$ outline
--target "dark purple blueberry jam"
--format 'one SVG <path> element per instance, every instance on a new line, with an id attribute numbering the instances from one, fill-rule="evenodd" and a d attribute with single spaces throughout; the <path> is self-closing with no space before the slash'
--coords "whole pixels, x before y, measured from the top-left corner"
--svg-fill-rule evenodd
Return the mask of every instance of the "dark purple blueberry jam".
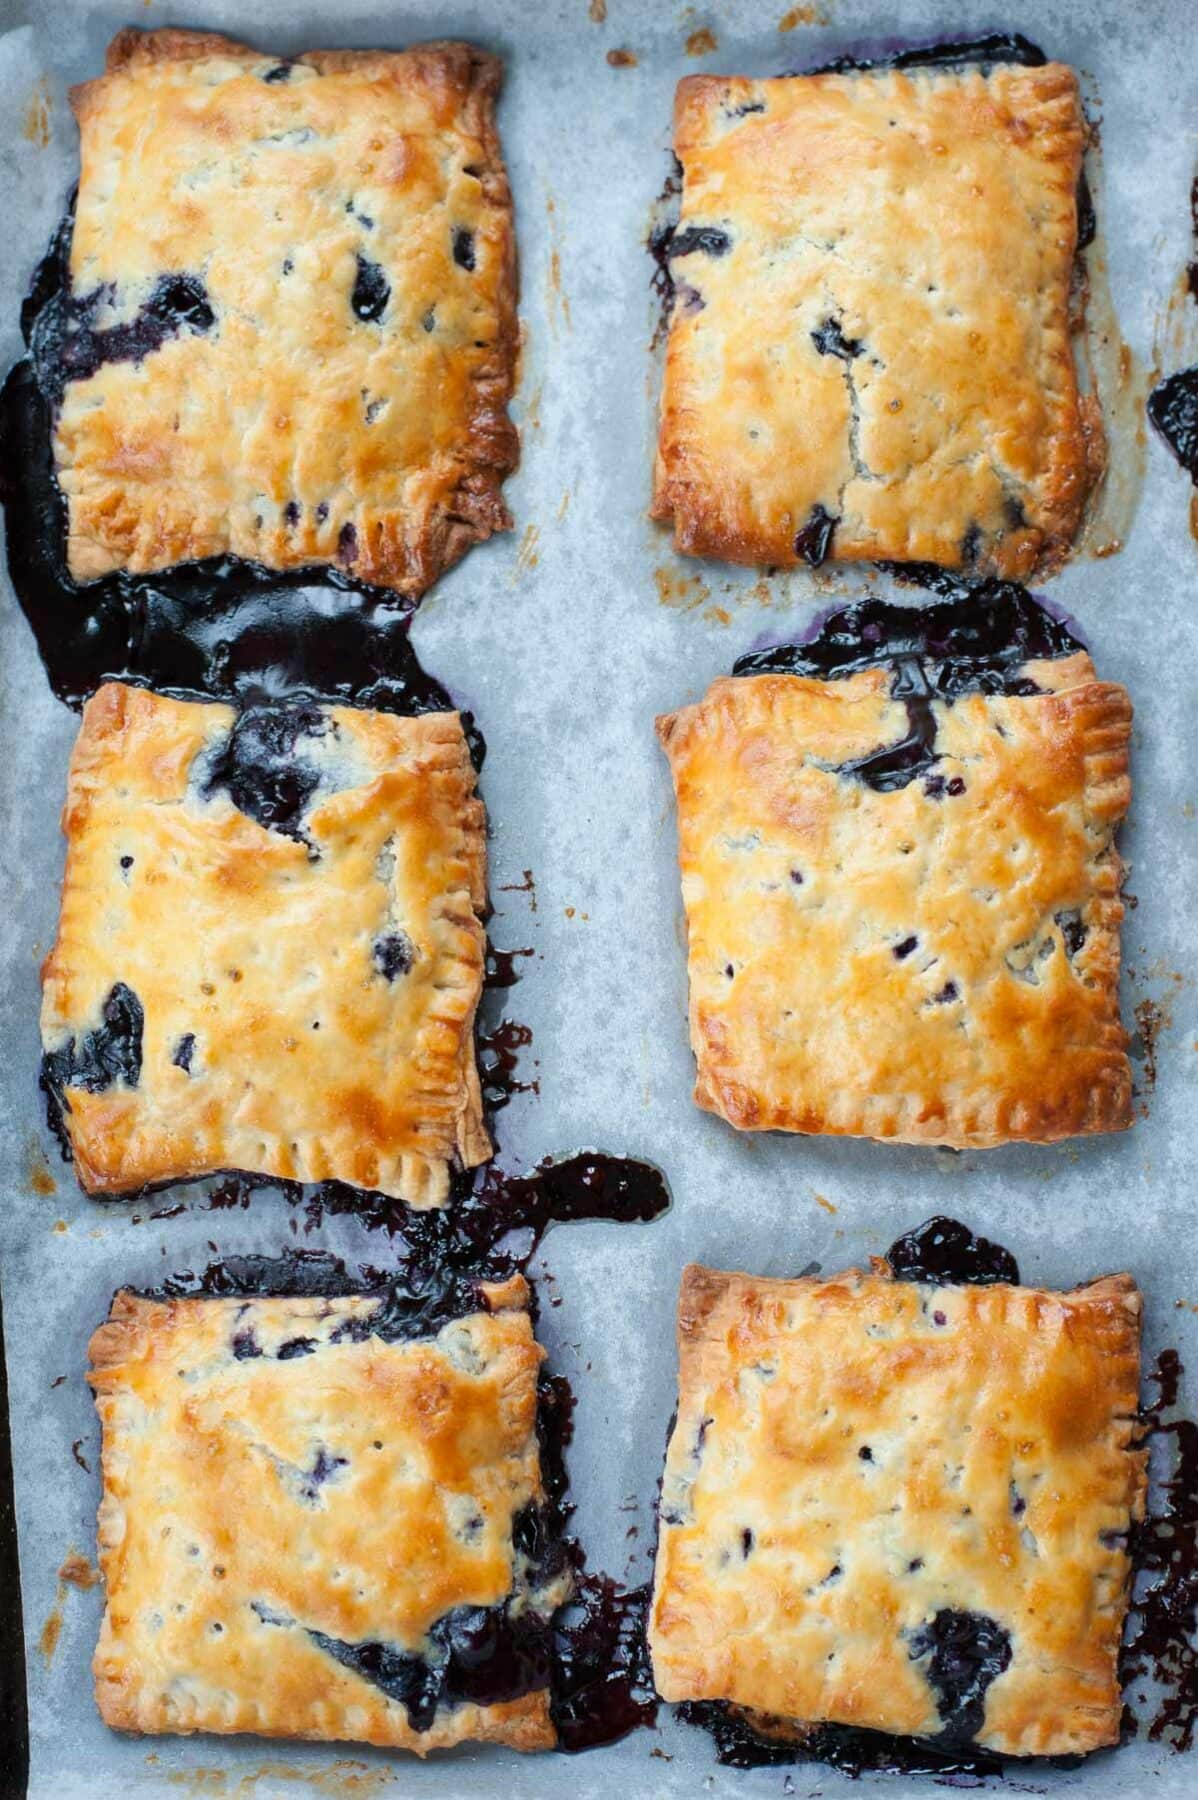
<path id="1" fill-rule="evenodd" d="M 48 390 L 57 400 L 66 381 L 91 377 L 106 363 L 144 360 L 185 330 L 204 336 L 217 321 L 203 281 L 197 276 L 183 272 L 160 276 L 151 294 L 132 320 L 108 327 L 97 327 L 93 322 L 102 303 L 112 294 L 102 286 L 84 298 L 62 297 L 49 318 L 43 316 L 34 350 L 43 357 L 38 371 L 52 367 L 46 356 L 52 342 L 58 358 Z"/>
<path id="2" fill-rule="evenodd" d="M 512 988 L 520 978 L 520 972 L 516 965 L 518 959 L 530 958 L 536 954 L 532 947 L 500 950 L 488 942 L 486 969 L 486 984 L 488 989 L 497 990 Z"/>
<path id="3" fill-rule="evenodd" d="M 1189 474 L 1193 483 L 1198 487 L 1198 366 L 1171 373 L 1154 387 L 1147 402 L 1148 417 L 1178 462 Z M 1187 288 L 1192 298 L 1198 299 L 1198 176 L 1191 184 L 1190 198 L 1193 239 L 1196 254 L 1187 266 L 1186 277 Z"/>
<path id="4" fill-rule="evenodd" d="M 358 253 L 355 281 L 351 297 L 351 306 L 356 317 L 363 322 L 374 322 L 382 317 L 390 297 L 390 285 L 381 266 Z"/>
<path id="5" fill-rule="evenodd" d="M 477 1037 L 477 1060 L 484 1104 L 492 1115 L 507 1106 L 516 1094 L 540 1091 L 539 1080 L 521 1078 L 522 1054 L 532 1042 L 532 1029 L 520 1021 L 504 1018 L 488 1030 L 479 1030 Z"/>
<path id="6" fill-rule="evenodd" d="M 321 700 L 407 714 L 451 708 L 445 689 L 422 669 L 409 642 L 410 601 L 354 579 L 345 567 L 322 566 L 279 573 L 233 557 L 214 558 L 145 576 L 119 574 L 77 585 L 66 570 L 64 501 L 54 473 L 51 438 L 53 414 L 65 378 L 86 372 L 83 344 L 100 341 L 109 357 L 125 350 L 112 333 L 94 333 L 89 341 L 72 317 L 69 270 L 72 217 L 68 211 L 37 271 L 22 310 L 22 328 L 30 353 L 11 370 L 0 394 L 0 497 L 6 509 L 9 573 L 57 697 L 77 708 L 106 679 L 123 679 L 184 697 L 250 704 L 287 698 Z M 139 356 L 154 352 L 147 334 L 205 330 L 207 301 L 194 277 L 165 276 L 147 306 Z M 486 748 L 468 715 L 463 717 L 477 767 Z M 378 283 L 367 273 L 361 287 L 368 306 L 377 303 Z M 292 528 L 301 521 L 299 503 L 288 500 L 282 517 Z M 318 523 L 329 515 L 323 500 L 313 509 Z"/>
<path id="7" fill-rule="evenodd" d="M 912 1634 L 909 1647 L 912 1660 L 925 1663 L 924 1675 L 935 1696 L 944 1739 L 949 1743 L 970 1742 L 984 1725 L 985 1695 L 992 1682 L 1009 1666 L 1012 1655 L 1010 1633 L 990 1615 L 942 1607 L 927 1626 Z"/>
<path id="8" fill-rule="evenodd" d="M 696 253 L 717 257 L 725 256 L 731 248 L 731 238 L 728 232 L 718 227 L 690 226 L 680 231 L 673 231 L 665 253 L 669 260 Z"/>
<path id="9" fill-rule="evenodd" d="M 1180 1752 L 1190 1752 L 1198 1736 L 1198 1422 L 1175 1416 L 1183 1370 L 1176 1349 L 1160 1352 L 1150 1379 L 1158 1391 L 1154 1403 L 1141 1409 L 1142 1442 L 1161 1444 L 1170 1466 L 1150 1498 L 1145 1520 L 1133 1526 L 1129 1548 L 1136 1575 L 1128 1630 L 1122 1651 L 1120 1674 L 1125 1689 L 1148 1680 L 1157 1690 L 1146 1726 L 1147 1737 Z M 1126 1723 L 1129 1734 L 1137 1724 L 1128 1710 Z"/>
<path id="10" fill-rule="evenodd" d="M 976 65 L 986 71 L 997 64 L 1008 63 L 1029 67 L 1042 67 L 1046 62 L 1045 52 L 1021 33 L 992 32 L 974 38 L 940 40 L 899 50 L 883 51 L 876 55 L 844 55 L 802 73 L 852 73 L 884 68 L 903 70 L 922 68 L 959 68 Z"/>
<path id="11" fill-rule="evenodd" d="M 71 1154 L 63 1117 L 66 1087 L 74 1087 L 93 1094 L 102 1092 L 119 1083 L 134 1089 L 139 1084 L 143 1053 L 144 1011 L 138 996 L 124 983 L 114 984 L 102 1006 L 100 1026 L 42 1058 L 40 1084 L 46 1100 L 48 1123 L 69 1161 Z"/>
<path id="12" fill-rule="evenodd" d="M 646 1639 L 646 1624 L 651 1595 L 650 1584 L 628 1589 L 606 1575 L 576 1574 L 573 1600 L 556 1617 L 551 1709 L 562 1750 L 573 1752 L 597 1748 L 655 1720 L 658 1706 Z"/>
<path id="13" fill-rule="evenodd" d="M 836 357 L 846 362 L 850 362 L 860 355 L 864 346 L 860 340 L 844 337 L 841 321 L 834 317 L 828 317 L 811 335 L 816 348 L 821 355 Z"/>
<path id="14" fill-rule="evenodd" d="M 573 1399 L 564 1377 L 542 1376 L 537 1401 L 544 1501 L 522 1509 L 513 1522 L 513 1546 L 529 1560 L 531 1585 L 540 1585 L 568 1566 L 574 1574 L 574 1596 L 550 1618 L 508 1599 L 490 1607 L 456 1607 L 434 1624 L 427 1658 L 382 1642 L 346 1643 L 259 1606 L 263 1624 L 301 1630 L 334 1662 L 353 1669 L 404 1705 L 413 1730 L 428 1730 L 440 1707 L 468 1701 L 492 1705 L 547 1686 L 561 1749 L 574 1752 L 612 1741 L 656 1716 L 644 1629 L 647 1589 L 627 1590 L 603 1575 L 588 1574 L 580 1546 L 566 1534 L 570 1511 L 565 1453 L 572 1434 Z M 334 1336 L 346 1341 L 423 1339 L 485 1304 L 480 1284 L 524 1270 L 549 1224 L 573 1218 L 651 1221 L 670 1203 L 661 1174 L 642 1163 L 587 1153 L 516 1178 L 489 1169 L 459 1178 L 451 1205 L 442 1212 L 411 1213 L 396 1221 L 388 1266 L 351 1269 L 328 1251 L 293 1250 L 281 1257 L 237 1256 L 215 1261 L 199 1274 L 176 1274 L 150 1293 L 160 1298 L 276 1294 L 334 1297 L 357 1292 L 378 1297 L 368 1315 L 342 1322 Z M 301 1481 L 301 1495 L 312 1501 L 345 1463 L 321 1450 Z M 263 1354 L 252 1332 L 235 1321 L 230 1350 L 239 1360 Z M 280 1360 L 309 1353 L 314 1340 L 298 1337 L 279 1346 Z"/>
<path id="15" fill-rule="evenodd" d="M 819 1762 L 855 1777 L 865 1773 L 924 1774 L 948 1778 L 948 1785 L 957 1785 L 952 1777 L 961 1777 L 968 1786 L 978 1785 L 984 1777 L 1002 1775 L 1004 1760 L 977 1747 L 949 1746 L 936 1739 L 904 1738 L 837 1725 L 796 1728 L 796 1737 L 767 1735 L 754 1729 L 752 1715 L 719 1702 L 699 1702 L 680 1705 L 676 1711 L 685 1722 L 707 1731 L 714 1741 L 717 1761 L 723 1766 L 744 1770 Z"/>
<path id="16" fill-rule="evenodd" d="M 884 1257 L 895 1278 L 903 1281 L 939 1285 L 988 1285 L 1001 1283 L 1018 1285 L 1020 1278 L 1017 1261 L 1007 1249 L 976 1234 L 956 1220 L 938 1214 L 894 1241 Z"/>
<path id="17" fill-rule="evenodd" d="M 1027 661 L 1068 656 L 1082 647 L 1071 631 L 1018 584 L 998 581 L 971 583 L 929 565 L 884 566 L 901 578 L 947 596 L 938 603 L 911 608 L 872 598 L 831 613 L 808 639 L 751 652 L 735 662 L 733 673 L 741 677 L 777 672 L 834 680 L 880 665 L 891 668 L 891 696 L 905 702 L 909 725 L 905 737 L 837 767 L 837 771 L 882 792 L 894 791 L 923 776 L 929 797 L 958 796 L 965 788 L 959 776 L 948 780 L 933 772 L 938 759 L 933 700 L 950 702 L 968 691 L 1026 696 L 1040 690 L 1022 671 Z"/>
<path id="18" fill-rule="evenodd" d="M 1154 387 L 1147 402 L 1149 419 L 1165 442 L 1180 465 L 1189 473 L 1194 484 L 1198 487 L 1198 367 L 1190 367 L 1169 375 Z"/>
<path id="19" fill-rule="evenodd" d="M 828 513 L 822 505 L 817 504 L 812 509 L 805 523 L 796 535 L 794 541 L 794 553 L 811 567 L 818 567 L 825 561 L 830 553 L 839 519 Z"/>
<path id="20" fill-rule="evenodd" d="M 415 962 L 416 952 L 411 940 L 402 932 L 397 931 L 378 938 L 372 948 L 372 960 L 377 971 L 389 984 L 410 972 Z"/>
<path id="21" fill-rule="evenodd" d="M 301 819 L 320 782 L 319 770 L 300 753 L 303 741 L 324 737 L 336 729 L 322 710 L 310 702 L 295 702 L 271 702 L 249 706 L 239 714 L 225 742 L 208 761 L 203 788 L 205 798 L 224 790 L 238 809 L 267 828 L 306 842 Z"/>

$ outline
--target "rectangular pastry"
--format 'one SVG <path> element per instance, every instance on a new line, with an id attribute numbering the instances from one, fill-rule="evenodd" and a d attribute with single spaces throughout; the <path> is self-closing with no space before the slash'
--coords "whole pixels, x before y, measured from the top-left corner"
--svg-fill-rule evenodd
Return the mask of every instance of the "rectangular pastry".
<path id="1" fill-rule="evenodd" d="M 987 67 L 815 74 L 760 80 L 702 75 L 680 82 L 674 113 L 675 151 L 682 170 L 681 217 L 667 252 L 674 296 L 665 368 L 653 516 L 672 522 L 678 549 L 750 564 L 785 566 L 828 559 L 917 560 L 1017 576 L 1060 560 L 1074 535 L 1102 450 L 1097 408 L 1080 399 L 1070 340 L 1069 299 L 1078 234 L 1076 193 L 1086 134 L 1074 73 L 1058 63 L 1029 67 L 998 63 Z"/>
<path id="2" fill-rule="evenodd" d="M 562 1573 L 546 1576 L 533 1553 L 543 1495 L 536 1423 L 540 1349 L 533 1337 L 526 1284 L 518 1277 L 503 1287 L 482 1288 L 472 1310 L 422 1335 L 386 1295 L 155 1300 L 120 1291 L 90 1345 L 90 1376 L 103 1429 L 103 1481 L 98 1533 L 107 1604 L 93 1666 L 98 1707 L 108 1726 L 145 1733 L 202 1731 L 360 1741 L 424 1753 L 470 1739 L 535 1751 L 555 1744 L 548 1694 L 548 1620 L 568 1589 Z"/>
<path id="3" fill-rule="evenodd" d="M 657 1687 L 666 1700 L 719 1700 L 747 1710 L 767 1733 L 830 1722 L 1022 1755 L 1083 1752 L 1118 1742 L 1121 1708 L 1117 1661 L 1129 1586 L 1128 1528 L 1143 1510 L 1146 1453 L 1135 1446 L 1141 1299 L 1129 1275 L 1110 1276 L 1064 1294 L 1011 1285 L 937 1286 L 892 1279 L 884 1261 L 870 1271 L 795 1280 L 761 1279 L 694 1266 L 684 1272 L 679 1311 L 679 1409 L 667 1457 L 649 1638 Z"/>
<path id="4" fill-rule="evenodd" d="M 82 158 L 70 258 L 71 290 L 54 458 L 67 505 L 69 570 L 78 581 L 232 553 L 275 569 L 331 563 L 370 583 L 417 596 L 476 541 L 510 524 L 500 487 L 518 452 L 506 409 L 513 383 L 517 338 L 512 204 L 494 119 L 501 63 L 466 43 L 431 43 L 404 52 L 320 51 L 283 62 L 211 33 L 127 30 L 112 41 L 104 75 L 72 91 Z"/>
<path id="5" fill-rule="evenodd" d="M 445 1200 L 451 1160 L 473 1165 L 488 1158 L 472 1031 L 484 973 L 485 842 L 483 808 L 457 713 L 399 716 L 291 701 L 246 708 L 184 702 L 109 683 L 88 704 L 72 758 L 64 823 L 68 846 L 58 936 L 43 969 L 44 1080 L 61 1113 L 81 1182 L 89 1192 L 121 1192 L 229 1168 L 302 1181 L 337 1179 L 427 1207 Z"/>
<path id="6" fill-rule="evenodd" d="M 1019 628 L 1001 651 L 953 639 L 947 606 L 919 612 L 870 602 L 832 618 L 816 642 L 745 659 L 736 677 L 717 679 L 703 700 L 657 722 L 677 790 L 680 865 L 688 936 L 691 1042 L 697 1061 L 696 1102 L 743 1130 L 777 1129 L 973 1147 L 1121 1129 L 1131 1124 L 1131 1079 L 1118 1003 L 1121 866 L 1113 835 L 1129 804 L 1130 701 L 1121 686 L 1097 681 L 1088 655 L 1028 598 Z"/>

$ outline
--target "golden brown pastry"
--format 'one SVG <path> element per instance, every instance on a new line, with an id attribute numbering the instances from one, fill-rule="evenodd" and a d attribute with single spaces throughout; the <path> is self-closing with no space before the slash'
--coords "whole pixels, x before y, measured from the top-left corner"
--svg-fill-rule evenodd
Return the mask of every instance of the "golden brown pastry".
<path id="1" fill-rule="evenodd" d="M 536 1424 L 539 1347 L 532 1336 L 526 1284 L 518 1278 L 501 1288 L 481 1288 L 475 1310 L 414 1338 L 386 1296 L 152 1300 L 121 1291 L 91 1342 L 91 1380 L 103 1429 L 103 1478 L 98 1544 L 108 1600 L 94 1662 L 97 1703 L 106 1724 L 135 1732 L 213 1732 L 356 1740 L 424 1753 L 476 1738 L 530 1751 L 553 1746 L 544 1645 L 547 1620 L 567 1592 L 561 1575 L 544 1587 L 518 1542 L 520 1514 L 543 1500 Z"/>
<path id="2" fill-rule="evenodd" d="M 246 709 L 184 702 L 109 683 L 88 704 L 72 759 L 64 824 L 68 845 L 58 937 L 43 970 L 42 1032 L 48 1088 L 59 1101 L 81 1183 L 90 1192 L 118 1192 L 230 1168 L 297 1180 L 339 1179 L 426 1207 L 444 1202 L 451 1159 L 471 1166 L 489 1157 L 473 1048 L 473 1022 L 484 975 L 485 819 L 460 721 L 452 712 L 403 717 L 295 701 Z"/>
<path id="3" fill-rule="evenodd" d="M 657 721 L 677 792 L 681 880 L 687 922 L 691 1042 L 697 1061 L 696 1102 L 743 1130 L 777 1129 L 973 1147 L 1122 1129 L 1131 1123 L 1131 1079 L 1118 1003 L 1121 866 L 1113 835 L 1129 804 L 1130 701 L 1121 686 L 1097 681 L 1088 654 L 1079 652 L 1017 665 L 996 693 L 976 685 L 945 696 L 918 660 L 861 668 L 833 680 L 782 671 L 718 679 L 701 702 Z"/>
<path id="4" fill-rule="evenodd" d="M 518 453 L 508 414 L 517 339 L 512 205 L 494 119 L 501 64 L 469 44 L 433 43 L 402 52 L 325 51 L 282 62 L 216 35 L 171 29 L 121 32 L 110 46 L 105 75 L 73 91 L 83 155 L 70 260 L 75 319 L 64 357 L 67 380 L 55 433 L 56 471 L 67 501 L 69 571 L 81 581 L 118 569 L 145 571 L 230 552 L 276 569 L 332 563 L 369 582 L 417 596 L 476 541 L 510 525 L 500 488 Z"/>
<path id="5" fill-rule="evenodd" d="M 784 565 L 833 559 L 923 560 L 1016 576 L 1060 560 L 1073 537 L 1102 451 L 1097 409 L 1080 399 L 1070 343 L 1069 298 L 1077 238 L 1076 192 L 1086 133 L 1074 74 L 1061 64 L 1027 67 L 998 63 L 989 68 L 824 74 L 763 80 L 696 75 L 678 85 L 674 145 L 683 173 L 681 217 L 668 254 L 675 295 L 667 350 L 653 516 L 672 522 L 678 549 L 750 564 Z"/>
<path id="6" fill-rule="evenodd" d="M 1141 1299 L 1129 1275 L 1110 1276 L 1064 1294 L 1010 1285 L 936 1286 L 894 1280 L 880 1261 L 871 1272 L 793 1280 L 762 1279 L 692 1266 L 684 1272 L 679 1311 L 679 1409 L 666 1460 L 650 1637 L 656 1685 L 665 1698 L 722 1700 L 801 1728 L 820 1721 L 976 1743 L 1010 1755 L 1075 1753 L 1118 1742 L 1121 1705 L 1117 1660 L 1130 1572 L 1126 1533 L 1143 1508 L 1146 1454 L 1135 1445 Z"/>

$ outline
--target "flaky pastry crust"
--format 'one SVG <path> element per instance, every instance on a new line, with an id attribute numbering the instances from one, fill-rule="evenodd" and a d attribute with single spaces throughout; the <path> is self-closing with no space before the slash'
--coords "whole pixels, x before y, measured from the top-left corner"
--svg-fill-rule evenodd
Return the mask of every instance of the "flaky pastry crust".
<path id="1" fill-rule="evenodd" d="M 1060 561 L 1074 536 L 1100 455 L 1101 426 L 1080 401 L 1070 338 L 1069 301 L 1077 239 L 1076 191 L 1086 137 L 1074 73 L 1055 62 L 1039 67 L 810 75 L 763 80 L 697 75 L 678 85 L 674 145 L 683 170 L 681 216 L 670 265 L 678 289 L 668 340 L 652 515 L 672 522 L 678 549 L 744 563 L 784 566 L 830 558 L 920 560 L 1017 577 Z"/>
<path id="2" fill-rule="evenodd" d="M 933 1287 L 890 1280 L 885 1264 L 828 1278 L 773 1280 L 691 1266 L 684 1272 L 679 1309 L 679 1409 L 667 1456 L 650 1633 L 656 1685 L 667 1700 L 719 1699 L 804 1725 L 827 1721 L 903 1734 L 938 1735 L 945 1724 L 920 1638 L 941 1610 L 982 1617 L 1008 1634 L 1010 1660 L 987 1686 L 977 1743 L 1010 1755 L 1077 1753 L 1119 1741 L 1120 1701 L 1117 1660 L 1130 1574 L 1126 1532 L 1143 1510 L 1147 1454 L 1135 1444 L 1141 1299 L 1129 1275 L 1110 1276 L 1065 1294 L 1005 1285 Z"/>
<path id="3" fill-rule="evenodd" d="M 374 1297 L 150 1300 L 122 1291 L 90 1343 L 91 1381 L 103 1430 L 103 1487 L 97 1535 L 107 1602 L 94 1664 L 97 1704 L 108 1726 L 145 1733 L 204 1731 L 360 1741 L 424 1753 L 472 1739 L 534 1751 L 556 1742 L 544 1688 L 498 1703 L 442 1706 L 426 1731 L 412 1728 L 403 1704 L 323 1647 L 313 1633 L 347 1646 L 374 1643 L 421 1656 L 430 1627 L 454 1606 L 495 1606 L 524 1580 L 511 1537 L 514 1515 L 542 1495 L 536 1420 L 539 1350 L 527 1311 L 527 1287 L 520 1281 L 496 1311 L 474 1313 L 414 1342 L 346 1334 L 378 1307 Z"/>
<path id="4" fill-rule="evenodd" d="M 1086 655 L 1025 665 L 1027 674 L 1051 690 L 1032 695 L 966 693 L 951 703 L 935 699 L 937 778 L 880 793 L 844 770 L 852 760 L 905 737 L 906 715 L 884 667 L 829 681 L 787 674 L 718 679 L 702 702 L 657 721 L 677 793 L 682 887 L 687 920 L 691 1042 L 697 1061 L 696 1102 L 743 1130 L 777 1129 L 976 1147 L 1123 1129 L 1131 1123 L 1131 1078 L 1118 1002 L 1121 867 L 1113 834 L 1129 803 L 1130 702 L 1122 687 L 1097 681 Z"/>
<path id="5" fill-rule="evenodd" d="M 104 1033 L 105 1007 L 119 988 L 130 990 L 143 1015 L 135 1076 L 67 1073 L 64 1119 L 81 1183 L 90 1192 L 118 1192 L 229 1168 L 302 1181 L 338 1179 L 427 1207 L 444 1202 L 452 1158 L 471 1166 L 489 1157 L 473 1044 L 473 1024 L 484 975 L 485 819 L 458 714 L 400 717 L 339 707 L 316 709 L 324 733 L 301 741 L 291 754 L 320 777 L 296 837 L 266 826 L 234 804 L 227 787 L 209 785 L 237 717 L 231 707 L 176 701 L 121 684 L 108 684 L 88 703 L 72 759 L 63 822 L 68 848 L 58 935 L 43 970 L 42 1036 L 46 1054 L 82 1057 L 90 1034 Z M 404 945 L 399 967 L 385 953 L 393 942 Z"/>
<path id="6" fill-rule="evenodd" d="M 313 52 L 285 64 L 213 33 L 123 30 L 110 46 L 105 75 L 72 91 L 83 155 L 70 262 L 75 300 L 97 295 L 103 328 L 136 320 L 165 274 L 199 279 L 214 317 L 208 329 L 181 328 L 140 359 L 113 359 L 66 386 L 54 436 L 58 477 L 67 500 L 69 570 L 80 581 L 122 568 L 136 573 L 230 552 L 276 569 L 335 563 L 369 582 L 417 596 L 476 541 L 511 525 L 500 488 L 519 451 L 506 409 L 513 385 L 517 344 L 515 255 L 510 192 L 494 120 L 501 63 L 468 43 L 431 43 L 403 52 Z M 362 313 L 355 300 L 363 262 L 369 271 Z"/>

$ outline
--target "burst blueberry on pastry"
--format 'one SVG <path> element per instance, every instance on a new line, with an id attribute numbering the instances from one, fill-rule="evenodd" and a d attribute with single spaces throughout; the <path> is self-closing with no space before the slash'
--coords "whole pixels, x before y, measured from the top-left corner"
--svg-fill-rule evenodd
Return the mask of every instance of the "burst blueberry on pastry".
<path id="1" fill-rule="evenodd" d="M 361 1741 L 424 1753 L 474 1739 L 535 1751 L 557 1741 L 549 1711 L 549 1619 L 569 1589 L 561 1560 L 543 1553 L 541 1468 L 536 1427 L 539 1364 L 524 1279 L 484 1286 L 429 1318 L 389 1294 L 156 1300 L 121 1291 L 91 1342 L 91 1380 L 103 1429 L 103 1478 L 98 1544 L 108 1599 L 94 1664 L 97 1703 L 109 1726 L 148 1733 L 205 1731 Z"/>
<path id="2" fill-rule="evenodd" d="M 868 601 L 831 618 L 814 642 L 748 656 L 697 703 L 657 722 L 676 787 L 697 1103 L 744 1130 L 778 1129 L 974 1147 L 1122 1129 L 1131 1123 L 1131 1078 L 1118 1006 L 1121 865 L 1113 835 L 1129 804 L 1130 701 L 1121 686 L 1097 680 L 1088 653 L 1028 596 L 1002 591 L 988 602 L 914 610 Z"/>
<path id="3" fill-rule="evenodd" d="M 475 1164 L 488 1158 L 472 1030 L 484 973 L 485 819 L 458 714 L 443 711 L 410 718 L 291 700 L 245 708 L 185 702 L 110 683 L 88 704 L 72 758 L 64 818 L 67 854 L 58 937 L 43 970 L 44 1079 L 87 1191 L 115 1193 L 228 1168 L 296 1180 L 337 1179 L 427 1207 L 446 1199 L 450 1163 Z"/>
<path id="4" fill-rule="evenodd" d="M 68 507 L 68 567 L 78 581 L 119 569 L 140 572 L 230 552 L 275 569 L 328 563 L 385 588 L 417 596 L 477 540 L 509 525 L 500 484 L 517 459 L 516 436 L 507 416 L 516 349 L 514 246 L 510 194 L 494 120 L 500 62 L 467 44 L 435 43 L 402 52 L 320 51 L 283 62 L 216 35 L 174 30 L 120 33 L 110 46 L 105 75 L 72 91 L 83 157 L 70 255 L 72 288 L 62 354 L 63 386 L 54 439 L 56 468 Z"/>
<path id="5" fill-rule="evenodd" d="M 681 216 L 666 253 L 674 295 L 663 388 L 653 516 L 672 523 L 678 549 L 744 563 L 782 566 L 836 559 L 926 561 L 1011 576 L 1060 561 L 1071 542 L 1103 455 L 1097 407 L 1078 395 L 1068 309 L 1078 235 L 1077 190 L 1087 132 L 1073 72 L 1057 63 L 1032 68 L 999 61 L 980 67 L 859 70 L 765 79 L 695 76 L 679 83 L 674 114 L 675 151 L 682 170 Z"/>
<path id="6" fill-rule="evenodd" d="M 656 1685 L 665 1699 L 727 1702 L 766 1735 L 802 1736 L 821 1724 L 860 1727 L 1019 1756 L 1084 1752 L 1118 1742 L 1121 1710 L 1117 1662 L 1129 1587 L 1128 1528 L 1142 1514 L 1146 1455 L 1135 1443 L 1141 1299 L 1129 1275 L 1113 1275 L 1061 1294 L 1008 1283 L 960 1287 L 902 1280 L 878 1260 L 871 1271 L 793 1280 L 763 1279 L 694 1266 L 684 1271 L 679 1310 L 679 1411 L 667 1454 L 650 1631 Z"/>

